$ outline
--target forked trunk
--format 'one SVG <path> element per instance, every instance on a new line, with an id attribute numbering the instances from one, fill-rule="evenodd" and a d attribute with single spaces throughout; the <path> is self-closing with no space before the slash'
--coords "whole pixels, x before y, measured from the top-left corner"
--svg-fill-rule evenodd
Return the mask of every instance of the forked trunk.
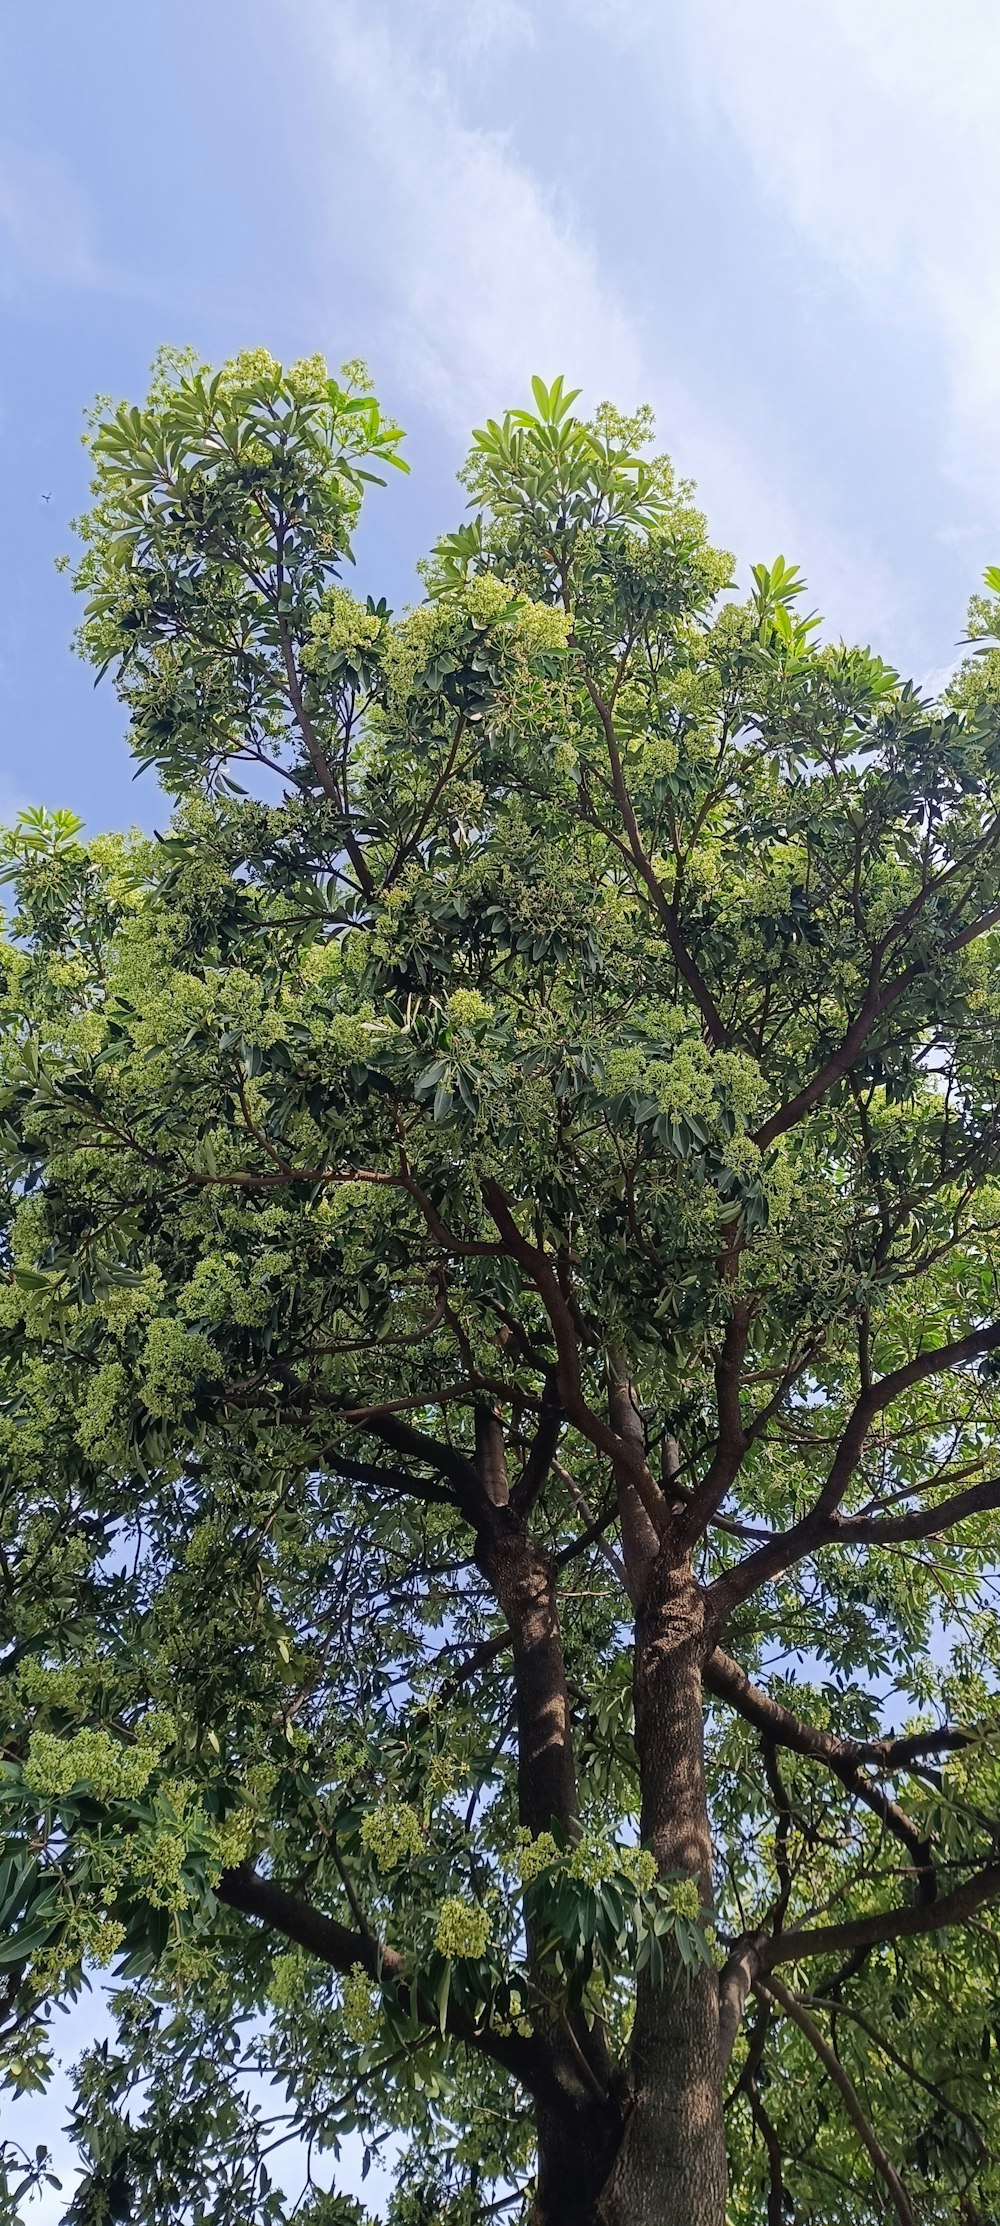
<path id="1" fill-rule="evenodd" d="M 537 2104 L 538 2176 L 535 2226 L 725 2226 L 725 2183 L 716 1974 L 709 1968 L 691 1974 L 668 1958 L 663 1984 L 644 1974 L 639 1985 L 628 2075 L 619 2085 L 599 2033 L 574 2016 L 551 2039 L 552 2088 Z M 661 1872 L 698 1881 L 703 1903 L 711 1902 L 711 1848 L 704 1779 L 702 1669 L 705 1646 L 702 1598 L 689 1566 L 671 1569 L 649 1555 L 636 1616 L 634 1685 L 636 1736 L 642 1792 L 642 1839 L 655 1853 Z M 570 1718 L 551 1565 L 504 1506 L 499 1508 L 481 1537 L 480 1556 L 512 1630 L 518 1715 L 520 1815 L 532 1833 L 571 1823 L 576 1811 Z"/>

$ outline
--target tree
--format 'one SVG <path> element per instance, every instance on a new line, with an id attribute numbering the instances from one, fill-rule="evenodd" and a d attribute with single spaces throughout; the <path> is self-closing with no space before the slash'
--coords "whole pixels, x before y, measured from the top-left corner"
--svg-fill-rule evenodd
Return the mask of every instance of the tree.
<path id="1" fill-rule="evenodd" d="M 289 2121 L 319 2154 L 351 2128 L 401 2139 L 396 2226 L 529 2214 L 547 2226 L 750 2226 L 750 2221 L 986 2221 L 999 2201 L 994 1904 L 1000 1896 L 997 1563 L 1000 714 L 988 656 L 935 705 L 868 651 L 823 644 L 791 566 L 758 567 L 744 599 L 640 415 L 581 419 L 561 381 L 476 435 L 465 477 L 474 515 L 427 562 L 425 602 L 400 619 L 341 585 L 362 491 L 399 453 L 359 366 L 338 385 L 315 360 L 284 373 L 263 353 L 209 372 L 165 358 L 145 407 L 96 414 L 94 507 L 83 525 L 84 653 L 116 676 L 137 756 L 179 801 L 164 838 L 87 840 L 69 815 L 25 814 L 6 839 L 16 910 L 4 955 L 2 1149 L 6 1207 L 2 1527 L 5 2068 L 15 2086 L 43 2078 L 47 2003 L 117 1956 L 121 2042 L 84 2060 L 78 2118 L 87 2168 L 72 2219 L 280 2218 L 266 2119 L 241 2080 L 249 2062 L 285 2085 Z M 314 2188 L 304 2214 L 320 2226 L 362 2213 Z"/>

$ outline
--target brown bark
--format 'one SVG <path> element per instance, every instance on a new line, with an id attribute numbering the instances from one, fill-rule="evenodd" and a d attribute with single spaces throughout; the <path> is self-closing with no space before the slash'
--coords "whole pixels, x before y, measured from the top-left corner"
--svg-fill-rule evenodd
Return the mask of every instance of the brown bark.
<path id="1" fill-rule="evenodd" d="M 535 1835 L 557 1824 L 568 1830 L 577 1815 L 577 1794 L 568 1696 L 551 1559 L 534 1541 L 516 1512 L 500 1505 L 481 1528 L 476 1557 L 493 1590 L 511 1633 L 518 1739 L 519 1820 Z"/>
<path id="2" fill-rule="evenodd" d="M 496 1505 L 480 1532 L 478 1556 L 511 1631 L 517 1721 L 519 1819 L 534 1836 L 555 1826 L 572 1832 L 577 1817 L 577 1792 L 570 1714 L 551 1557 L 541 1549 L 514 1508 Z M 578 2015 L 554 2020 L 543 2032 L 551 2077 L 551 2091 L 537 2096 L 538 2174 L 535 2226 L 596 2226 L 595 2200 L 611 2166 L 620 2135 L 620 2104 L 611 2090 L 611 2068 L 602 2034 Z"/>
<path id="3" fill-rule="evenodd" d="M 724 2226 L 726 2183 L 719 2048 L 719 1993 L 717 1975 L 710 1968 L 687 1974 L 678 1959 L 660 1986 L 646 1972 L 639 1980 L 632 2046 L 627 2115 L 619 2152 L 597 2208 L 601 2226 L 710 2226 Z M 698 1878 L 703 1904 L 711 1904 L 711 1847 L 706 1798 L 703 1749 L 702 1662 L 706 1644 L 703 1599 L 688 1564 L 667 1567 L 662 1556 L 636 1618 L 635 1718 L 642 1791 L 642 1838 L 654 1851 L 661 1873 Z"/>
<path id="4" fill-rule="evenodd" d="M 666 2226 L 725 2226 L 725 2177 L 717 1974 L 709 1967 L 688 1971 L 666 1943 L 666 1979 L 641 1976 L 628 2075 L 613 2072 L 602 2033 L 578 2015 L 553 2019 L 543 2035 L 554 2087 L 536 2095 L 539 2164 L 534 2226 Z M 636 1735 L 642 1790 L 641 1838 L 655 1853 L 661 1874 L 697 1880 L 703 1905 L 710 1905 L 712 1856 L 704 1777 L 702 1668 L 709 1642 L 703 1596 L 690 1567 L 663 1547 L 634 1480 L 645 1462 L 641 1420 L 624 1371 L 611 1367 L 608 1393 L 628 1582 L 636 1610 L 634 1684 Z M 516 1700 L 520 1821 L 535 1835 L 556 1826 L 572 1832 L 578 1808 L 570 1713 L 551 1557 L 532 1538 L 521 1510 L 508 1498 L 491 1416 L 484 1410 L 477 1419 L 477 1462 L 482 1500 L 476 1554 L 510 1629 Z"/>

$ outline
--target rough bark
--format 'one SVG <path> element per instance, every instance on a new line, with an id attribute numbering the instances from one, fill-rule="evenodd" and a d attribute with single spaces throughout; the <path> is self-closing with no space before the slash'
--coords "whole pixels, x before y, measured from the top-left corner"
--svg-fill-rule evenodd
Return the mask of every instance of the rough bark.
<path id="1" fill-rule="evenodd" d="M 511 1631 L 518 1741 L 519 1820 L 534 1834 L 551 1829 L 553 1822 L 569 1828 L 577 1813 L 577 1793 L 568 1696 L 551 1558 L 529 1535 L 525 1525 L 509 1507 L 498 1507 L 480 1533 L 477 1556 Z"/>
<path id="2" fill-rule="evenodd" d="M 597 2204 L 602 2187 L 606 2184 L 620 2143 L 622 2122 L 620 2100 L 612 2095 L 602 2105 L 595 2094 L 589 2101 L 583 2098 L 577 2106 L 537 2107 L 536 2114 L 538 2137 L 538 2174 L 536 2198 L 532 2213 L 532 2226 L 598 2226 Z"/>
<path id="3" fill-rule="evenodd" d="M 719 2046 L 719 1989 L 712 1969 L 689 1974 L 678 1965 L 661 1984 L 641 1978 L 627 2083 L 614 2079 L 602 2034 L 573 2017 L 546 2036 L 555 2090 L 538 2100 L 538 2183 L 534 2226 L 702 2226 L 725 2226 L 725 2173 Z M 656 1544 L 652 1523 L 624 1486 L 627 1517 L 622 1529 L 636 1605 L 635 1719 L 642 1792 L 642 1838 L 654 1851 L 662 1873 L 697 1878 L 704 1904 L 711 1902 L 711 1849 L 704 1778 L 702 1665 L 708 1645 L 702 1594 L 686 1561 L 678 1568 Z M 520 1818 L 532 1833 L 574 1825 L 577 1800 L 570 1713 L 551 1559 L 532 1538 L 517 1512 L 496 1489 L 479 1534 L 478 1556 L 511 1631 L 517 1717 Z M 618 1428 L 642 1429 L 623 1384 L 611 1389 Z"/>
<path id="4" fill-rule="evenodd" d="M 690 1975 L 678 1966 L 660 1986 L 645 1973 L 639 1982 L 632 2045 L 627 2116 L 619 2152 L 597 2207 L 602 2226 L 725 2226 L 726 2179 L 719 2053 L 719 1997 L 716 1973 L 709 1969 Z M 642 1837 L 655 1853 L 661 1872 L 698 1877 L 704 1904 L 711 1902 L 711 1846 L 706 1803 L 703 1750 L 702 1663 L 706 1645 L 702 1596 L 688 1565 L 666 1567 L 662 1556 L 636 1616 L 635 1717 L 642 1790 Z"/>
<path id="5" fill-rule="evenodd" d="M 533 1540 L 517 1510 L 501 1503 L 482 1525 L 477 1555 L 511 1631 L 517 1721 L 519 1818 L 534 1836 L 558 1826 L 571 1832 L 577 1817 L 577 1792 L 570 1711 L 551 1557 Z M 621 2131 L 620 2099 L 611 2089 L 611 2067 L 603 2035 L 578 2015 L 554 2023 L 544 2036 L 552 2075 L 551 2091 L 536 2100 L 538 2179 L 535 2226 L 596 2226 L 596 2200 L 614 2159 Z"/>

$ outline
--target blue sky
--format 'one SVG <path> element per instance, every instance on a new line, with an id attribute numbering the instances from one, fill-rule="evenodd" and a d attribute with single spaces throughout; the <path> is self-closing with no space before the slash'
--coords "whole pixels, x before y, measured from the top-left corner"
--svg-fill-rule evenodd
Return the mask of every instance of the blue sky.
<path id="1" fill-rule="evenodd" d="M 832 631 L 872 643 L 922 680 L 948 667 L 983 566 L 1000 560 L 1000 10 L 988 0 L 430 0 L 53 0 L 6 9 L 0 27 L 0 466 L 5 522 L 0 589 L 0 815 L 31 801 L 73 805 L 94 826 L 163 820 L 154 788 L 133 785 L 115 700 L 70 654 L 74 599 L 53 566 L 86 495 L 81 412 L 96 391 L 137 398 L 158 345 L 190 342 L 210 360 L 261 342 L 278 354 L 367 355 L 385 402 L 408 427 L 412 478 L 374 497 L 359 549 L 361 582 L 398 603 L 415 594 L 414 560 L 462 511 L 454 476 L 471 423 L 524 398 L 529 374 L 565 372 L 590 401 L 653 402 L 662 443 L 697 484 L 715 535 L 746 563 L 782 552 L 801 563 Z"/>
<path id="2" fill-rule="evenodd" d="M 96 9 L 46 0 L 37 10 L 5 10 L 0 46 L 0 462 L 6 510 L 0 625 L 1 810 L 32 800 L 74 805 L 94 824 L 160 817 L 154 791 L 132 786 L 114 702 L 71 657 L 72 595 L 52 567 L 86 491 L 80 413 L 95 390 L 138 396 L 158 344 L 190 341 L 210 359 L 261 341 L 278 353 L 367 354 L 387 402 L 409 427 L 413 477 L 374 501 L 361 548 L 364 581 L 399 601 L 414 592 L 413 560 L 462 505 L 452 477 L 471 422 L 523 396 L 529 372 L 564 370 L 593 399 L 652 400 L 663 443 L 698 484 L 716 535 L 748 562 L 783 551 L 800 562 L 833 630 L 870 640 L 922 679 L 948 665 L 983 564 L 1000 559 L 1000 275 L 994 230 L 1000 167 L 1000 20 L 992 0 L 756 0 L 420 0 L 102 0 Z"/>

